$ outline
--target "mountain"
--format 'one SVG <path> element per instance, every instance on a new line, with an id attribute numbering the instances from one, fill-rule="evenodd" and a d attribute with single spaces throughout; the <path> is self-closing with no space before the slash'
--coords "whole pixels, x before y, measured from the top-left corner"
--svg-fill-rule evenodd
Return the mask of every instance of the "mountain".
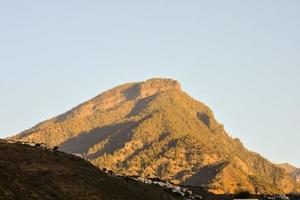
<path id="1" fill-rule="evenodd" d="M 270 162 L 258 154 L 250 151 L 245 148 L 239 139 L 230 137 L 226 132 L 223 125 L 216 121 L 210 108 L 204 104 L 192 98 L 182 90 L 178 81 L 169 79 L 152 79 L 142 82 L 125 84 L 107 91 L 61 115 L 43 122 L 11 138 L 15 140 L 33 141 L 46 144 L 51 147 L 58 145 L 60 149 L 68 153 L 79 154 L 98 167 L 110 169 L 120 174 L 156 177 L 179 184 L 201 186 L 215 193 L 232 193 L 240 190 L 257 191 L 261 193 L 285 193 L 300 191 L 299 183 L 283 168 Z"/>
<path id="2" fill-rule="evenodd" d="M 177 197 L 157 186 L 146 184 L 132 180 L 118 177 L 110 176 L 100 170 L 88 162 L 81 158 L 61 152 L 53 152 L 37 147 L 32 147 L 28 145 L 16 144 L 10 144 L 3 140 L 0 140 L 0 199 L 3 200 L 68 200 L 110 200 L 155 199 L 174 200 L 183 198 Z"/>
<path id="3" fill-rule="evenodd" d="M 300 169 L 293 166 L 287 163 L 282 163 L 284 164 L 279 164 L 279 166 L 285 170 L 286 170 L 286 171 L 296 182 L 300 182 Z"/>

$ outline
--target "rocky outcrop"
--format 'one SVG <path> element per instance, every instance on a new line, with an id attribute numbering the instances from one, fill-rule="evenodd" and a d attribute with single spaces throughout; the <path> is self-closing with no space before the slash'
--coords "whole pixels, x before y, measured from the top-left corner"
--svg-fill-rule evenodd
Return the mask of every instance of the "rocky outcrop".
<path id="1" fill-rule="evenodd" d="M 150 96 L 160 91 L 173 90 L 181 90 L 181 87 L 178 81 L 169 79 L 151 79 L 147 81 L 146 81 L 141 84 L 140 85 L 140 93 L 139 95 L 141 98 Z"/>

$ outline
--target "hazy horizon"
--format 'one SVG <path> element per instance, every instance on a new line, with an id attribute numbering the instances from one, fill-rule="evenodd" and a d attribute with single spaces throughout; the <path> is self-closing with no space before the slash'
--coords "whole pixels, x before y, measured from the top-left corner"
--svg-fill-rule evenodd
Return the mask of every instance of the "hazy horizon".
<path id="1" fill-rule="evenodd" d="M 128 82 L 142 81 L 154 77 L 164 77 L 178 80 L 186 92 L 194 98 L 206 104 L 213 110 L 218 121 L 223 124 L 230 135 L 239 138 L 249 149 L 259 153 L 275 163 L 288 162 L 300 168 L 298 144 L 300 137 L 297 120 L 300 113 L 299 74 L 300 54 L 300 16 L 299 12 L 300 5 L 298 1 L 251 1 L 246 2 L 232 1 L 192 1 L 184 3 L 180 1 L 153 1 L 146 3 L 135 1 L 112 3 L 101 3 L 93 0 L 88 4 L 79 1 L 69 2 L 10 1 L 0 3 L 0 67 L 0 90 L 2 94 L 0 111 L 0 137 L 6 137 L 31 127 L 37 123 L 60 114 L 110 88 Z"/>

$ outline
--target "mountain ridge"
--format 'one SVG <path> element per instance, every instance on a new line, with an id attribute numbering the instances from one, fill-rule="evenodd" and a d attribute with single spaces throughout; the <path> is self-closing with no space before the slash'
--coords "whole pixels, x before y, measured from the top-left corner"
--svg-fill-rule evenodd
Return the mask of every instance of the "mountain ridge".
<path id="1" fill-rule="evenodd" d="M 178 80 L 155 78 L 143 82 L 123 84 L 107 91 L 59 116 L 46 121 L 12 138 L 18 140 L 34 141 L 52 146 L 59 145 L 64 152 L 80 154 L 96 166 L 113 170 L 119 173 L 130 175 L 150 176 L 157 177 L 180 184 L 201 185 L 216 193 L 226 193 L 244 189 L 253 192 L 257 189 L 262 193 L 284 193 L 299 191 L 299 181 L 283 168 L 268 161 L 258 154 L 247 150 L 239 139 L 231 138 L 226 132 L 223 125 L 216 121 L 212 111 L 204 104 L 194 99 L 182 90 Z"/>

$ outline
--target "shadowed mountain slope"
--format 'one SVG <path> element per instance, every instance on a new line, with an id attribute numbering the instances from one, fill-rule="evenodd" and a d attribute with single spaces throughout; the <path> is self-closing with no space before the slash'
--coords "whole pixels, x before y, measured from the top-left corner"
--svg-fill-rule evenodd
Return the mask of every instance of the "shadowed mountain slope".
<path id="1" fill-rule="evenodd" d="M 19 144 L 9 144 L 0 139 L 0 200 L 67 200 L 121 200 L 144 199 L 152 200 L 157 199 L 173 200 L 182 198 L 176 197 L 157 186 L 145 184 L 129 179 L 120 178 L 109 176 L 88 162 L 78 157 L 60 152 L 52 152 L 40 148 Z"/>
<path id="2" fill-rule="evenodd" d="M 50 146 L 59 145 L 64 152 L 81 154 L 96 166 L 111 169 L 116 172 L 131 175 L 150 176 L 157 177 L 180 184 L 201 185 L 214 192 L 219 193 L 233 192 L 244 189 L 254 193 L 256 187 L 260 193 L 271 193 L 299 191 L 299 182 L 284 169 L 268 161 L 258 154 L 248 151 L 238 139 L 231 138 L 224 129 L 223 125 L 216 121 L 212 111 L 204 104 L 195 100 L 185 93 L 177 81 L 169 79 L 151 79 L 145 82 L 125 84 L 107 91 L 94 98 L 59 116 L 41 123 L 17 135 L 13 139 L 44 143 Z"/>

